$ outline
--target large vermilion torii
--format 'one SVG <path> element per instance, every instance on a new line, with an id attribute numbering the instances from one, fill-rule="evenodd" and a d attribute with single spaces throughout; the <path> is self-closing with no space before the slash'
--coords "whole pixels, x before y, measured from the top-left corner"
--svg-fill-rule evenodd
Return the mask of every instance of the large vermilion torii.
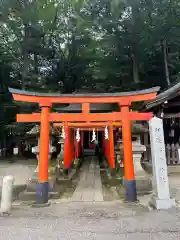
<path id="1" fill-rule="evenodd" d="M 117 122 L 121 121 L 124 153 L 124 185 L 126 194 L 124 199 L 127 201 L 136 201 L 137 199 L 136 186 L 133 161 L 131 134 L 131 120 L 148 120 L 152 118 L 152 113 L 139 113 L 130 111 L 130 107 L 132 102 L 152 100 L 156 98 L 157 93 L 159 90 L 159 86 L 154 88 L 137 91 L 121 93 L 111 93 L 95 94 L 91 93 L 87 94 L 64 94 L 42 93 L 29 92 L 10 88 L 9 90 L 12 94 L 15 101 L 28 102 L 39 104 L 41 111 L 40 113 L 24 114 L 17 114 L 17 122 L 40 122 L 41 125 L 40 130 L 40 149 L 39 168 L 37 192 L 37 204 L 46 204 L 48 201 L 48 159 L 50 122 L 59 122 L 65 124 L 73 125 L 76 122 L 84 124 L 89 123 L 92 127 L 98 123 L 102 122 L 108 125 L 111 133 L 110 138 L 112 141 L 113 137 L 113 122 Z M 50 113 L 50 109 L 53 103 L 78 103 L 82 104 L 82 113 Z M 120 107 L 120 112 L 102 113 L 90 113 L 90 103 L 118 103 Z M 113 140 L 110 145 L 110 155 L 114 150 Z"/>

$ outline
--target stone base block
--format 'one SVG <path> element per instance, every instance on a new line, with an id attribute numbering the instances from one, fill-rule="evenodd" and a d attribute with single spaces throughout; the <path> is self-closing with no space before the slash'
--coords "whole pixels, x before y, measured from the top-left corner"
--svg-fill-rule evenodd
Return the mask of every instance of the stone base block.
<path id="1" fill-rule="evenodd" d="M 23 192 L 19 195 L 18 200 L 25 202 L 27 202 L 36 201 L 37 195 L 36 197 L 36 192 L 29 192 L 25 191 Z M 49 192 L 48 195 L 48 199 L 58 199 L 60 197 L 60 193 L 59 192 L 55 192 L 55 191 L 53 192 Z"/>
<path id="2" fill-rule="evenodd" d="M 29 201 L 36 200 L 36 193 L 38 182 L 38 174 L 35 172 L 32 177 L 27 184 L 26 188 L 19 194 L 18 199 L 22 201 Z M 58 194 L 56 191 L 55 186 L 55 179 L 50 176 L 49 178 L 48 189 L 49 194 L 49 198 L 57 198 Z"/>
<path id="3" fill-rule="evenodd" d="M 32 207 L 35 208 L 41 208 L 48 207 L 52 204 L 50 202 L 39 204 L 35 202 L 35 203 L 32 204 Z"/>
<path id="4" fill-rule="evenodd" d="M 36 192 L 36 187 L 38 183 L 38 174 L 39 173 L 35 172 L 29 181 L 27 185 L 26 191 L 29 192 Z M 50 176 L 49 177 L 49 191 L 53 191 L 55 182 L 55 179 Z"/>
<path id="5" fill-rule="evenodd" d="M 136 185 L 136 181 L 134 180 L 124 180 L 125 196 L 125 201 L 128 202 L 136 202 L 137 200 L 137 196 Z"/>
<path id="6" fill-rule="evenodd" d="M 153 189 L 152 180 L 147 176 L 136 176 L 136 185 L 137 193 L 138 195 L 151 194 Z"/>
<path id="7" fill-rule="evenodd" d="M 158 210 L 164 210 L 172 208 L 176 206 L 176 204 L 175 199 L 171 198 L 167 199 L 160 199 L 155 196 L 152 196 L 152 198 L 149 203 L 150 205 L 151 206 L 157 209 Z"/>

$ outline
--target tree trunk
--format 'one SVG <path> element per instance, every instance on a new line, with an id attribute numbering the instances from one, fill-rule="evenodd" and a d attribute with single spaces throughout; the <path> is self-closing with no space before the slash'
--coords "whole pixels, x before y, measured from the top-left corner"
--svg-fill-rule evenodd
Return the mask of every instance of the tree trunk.
<path id="1" fill-rule="evenodd" d="M 38 77 L 38 57 L 37 53 L 34 53 L 34 72 L 37 77 Z"/>
<path id="2" fill-rule="evenodd" d="M 28 73 L 29 59 L 27 48 L 27 41 L 28 35 L 27 37 L 28 25 L 26 24 L 24 24 L 24 33 L 23 48 L 23 63 L 22 78 L 21 88 L 24 90 L 26 85 L 26 81 Z"/>
<path id="3" fill-rule="evenodd" d="M 131 31 L 132 33 L 131 46 L 132 52 L 133 70 L 133 79 L 134 83 L 139 83 L 140 81 L 139 75 L 138 58 L 138 53 L 139 47 L 138 49 L 139 35 L 139 31 L 138 27 L 139 15 L 138 0 L 132 0 L 134 1 L 129 1 L 129 5 L 131 6 L 132 12 L 132 27 Z"/>
<path id="4" fill-rule="evenodd" d="M 167 43 L 166 39 L 164 39 L 161 44 L 162 45 L 163 53 L 164 62 L 165 72 L 166 82 L 168 86 L 171 84 L 170 79 L 169 73 L 168 62 L 168 58 L 167 47 Z"/>
<path id="5" fill-rule="evenodd" d="M 139 75 L 138 62 L 135 54 L 132 54 L 133 68 L 133 79 L 134 83 L 139 83 L 140 82 Z"/>

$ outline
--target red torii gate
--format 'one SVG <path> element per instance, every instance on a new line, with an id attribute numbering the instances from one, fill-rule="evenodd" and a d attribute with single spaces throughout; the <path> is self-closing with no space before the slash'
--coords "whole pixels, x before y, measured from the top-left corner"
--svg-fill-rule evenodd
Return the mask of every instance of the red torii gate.
<path id="1" fill-rule="evenodd" d="M 23 114 L 17 114 L 17 122 L 40 122 L 40 148 L 39 167 L 37 193 L 37 204 L 46 204 L 48 201 L 48 162 L 50 122 L 64 122 L 66 127 L 68 126 L 68 122 L 91 122 L 92 126 L 96 122 L 109 122 L 109 126 L 113 129 L 112 124 L 113 121 L 122 121 L 122 132 L 124 152 L 124 185 L 126 194 L 125 196 L 125 200 L 130 201 L 136 201 L 137 199 L 136 186 L 133 161 L 131 135 L 131 129 L 130 120 L 148 120 L 152 118 L 152 113 L 145 113 L 131 112 L 130 109 L 132 102 L 152 100 L 156 98 L 157 92 L 159 91 L 159 87 L 155 87 L 153 88 L 144 90 L 121 93 L 111 93 L 95 94 L 91 93 L 87 94 L 64 94 L 42 93 L 38 93 L 25 91 L 9 88 L 9 90 L 12 94 L 15 101 L 38 103 L 41 109 L 41 113 Z M 82 104 L 82 113 L 50 113 L 50 109 L 53 103 L 78 103 Z M 90 103 L 118 103 L 120 106 L 120 112 L 102 113 L 90 113 Z M 114 146 L 111 141 L 110 150 L 114 152 Z"/>
<path id="2" fill-rule="evenodd" d="M 75 144 L 76 157 L 78 158 L 80 153 L 83 148 L 83 141 L 82 143 L 83 135 L 83 131 L 86 131 L 94 128 L 97 133 L 99 131 L 104 132 L 105 127 L 107 127 L 109 132 L 109 138 L 107 139 L 106 140 L 104 134 L 102 134 L 103 139 L 103 152 L 105 157 L 107 158 L 109 165 L 110 168 L 115 168 L 115 163 L 114 144 L 114 138 L 113 131 L 117 129 L 117 127 L 121 127 L 121 122 L 72 122 L 68 123 L 68 129 L 66 130 L 64 127 L 65 131 L 71 130 L 71 128 L 75 130 L 75 129 L 79 129 L 81 133 L 81 143 L 76 141 Z M 69 147 L 69 139 L 65 138 L 64 147 L 64 166 L 65 168 L 69 168 L 73 159 L 72 160 L 72 156 L 69 156 L 69 149 L 73 148 L 73 146 Z M 53 123 L 54 127 L 60 127 L 64 126 L 64 123 L 60 122 L 62 123 Z M 72 138 L 71 132 L 69 135 L 70 139 Z M 64 134 L 67 135 L 69 134 Z"/>

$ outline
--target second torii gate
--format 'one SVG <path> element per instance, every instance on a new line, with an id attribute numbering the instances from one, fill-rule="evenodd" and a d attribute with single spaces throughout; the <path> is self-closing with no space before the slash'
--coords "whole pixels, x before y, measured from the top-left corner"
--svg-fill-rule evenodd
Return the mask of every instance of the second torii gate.
<path id="1" fill-rule="evenodd" d="M 76 122 L 92 122 L 92 126 L 94 122 L 109 122 L 110 126 L 112 126 L 112 121 L 117 122 L 121 121 L 122 125 L 122 131 L 124 154 L 124 185 L 126 194 L 124 199 L 127 201 L 136 201 L 137 199 L 136 186 L 134 170 L 132 150 L 131 131 L 131 126 L 130 122 L 133 120 L 148 120 L 152 118 L 152 113 L 145 113 L 131 112 L 130 109 L 132 102 L 152 100 L 156 98 L 157 93 L 159 90 L 159 86 L 154 88 L 132 92 L 118 93 L 88 94 L 64 94 L 42 93 L 37 93 L 24 91 L 10 88 L 9 90 L 12 94 L 15 101 L 28 102 L 39 104 L 41 111 L 40 113 L 24 114 L 17 114 L 17 122 L 40 122 L 41 125 L 40 130 L 40 150 L 39 167 L 37 193 L 37 204 L 46 204 L 48 201 L 48 162 L 50 122 L 63 122 L 66 124 Z M 53 103 L 78 103 L 82 104 L 82 113 L 49 113 Z M 120 106 L 120 112 L 102 113 L 90 113 L 90 103 L 118 103 Z"/>

